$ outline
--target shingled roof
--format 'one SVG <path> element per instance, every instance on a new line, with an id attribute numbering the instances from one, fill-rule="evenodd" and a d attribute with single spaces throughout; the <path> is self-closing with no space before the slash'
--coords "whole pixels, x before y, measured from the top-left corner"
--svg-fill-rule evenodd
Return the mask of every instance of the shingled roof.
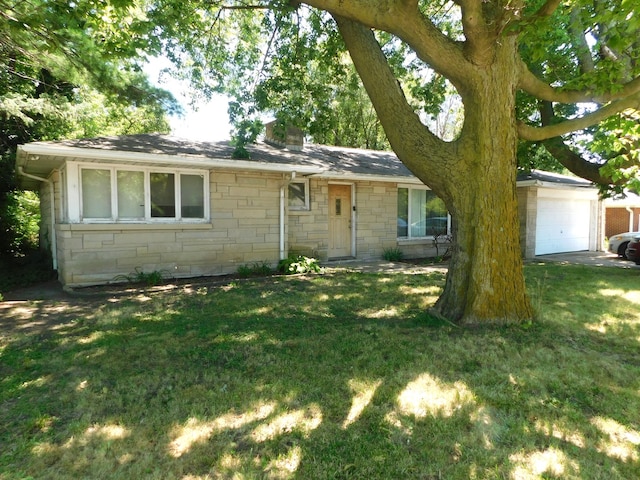
<path id="1" fill-rule="evenodd" d="M 250 168 L 260 170 L 263 166 L 265 170 L 301 171 L 306 173 L 327 176 L 352 176 L 399 177 L 406 180 L 415 178 L 393 152 L 346 148 L 308 144 L 301 152 L 262 142 L 251 144 L 247 148 L 250 154 L 250 159 L 236 160 L 232 158 L 234 148 L 229 141 L 217 142 L 196 141 L 160 134 L 140 134 L 136 135 L 92 138 L 51 142 L 35 142 L 20 147 L 18 165 L 27 166 L 30 155 L 34 160 L 43 156 L 80 159 L 84 156 L 108 160 L 117 157 L 121 160 L 126 157 L 131 163 L 161 161 L 165 164 L 171 162 L 177 166 L 198 166 L 204 168 L 212 168 L 217 166 Z"/>
<path id="2" fill-rule="evenodd" d="M 49 142 L 35 142 L 19 146 L 16 164 L 24 188 L 37 188 L 38 181 L 35 177 L 46 178 L 52 170 L 61 167 L 65 160 L 74 160 L 119 163 L 125 162 L 130 165 L 152 165 L 157 166 L 207 169 L 216 168 L 235 168 L 270 171 L 295 172 L 305 175 L 314 175 L 332 178 L 356 178 L 420 183 L 418 179 L 406 168 L 393 152 L 308 144 L 300 151 L 287 149 L 270 143 L 260 142 L 246 146 L 251 158 L 239 160 L 231 158 L 234 148 L 229 141 L 215 142 L 197 141 L 160 134 L 139 134 L 134 135 L 92 138 Z M 590 182 L 583 179 L 534 170 L 518 175 L 518 184 L 523 186 L 530 183 L 559 184 L 575 187 L 591 186 Z"/>

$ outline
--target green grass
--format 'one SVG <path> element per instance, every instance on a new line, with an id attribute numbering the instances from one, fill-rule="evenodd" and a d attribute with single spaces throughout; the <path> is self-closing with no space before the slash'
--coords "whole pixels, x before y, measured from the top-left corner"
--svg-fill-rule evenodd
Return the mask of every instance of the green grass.
<path id="1" fill-rule="evenodd" d="M 291 478 L 302 479 L 525 479 L 529 478 L 640 479 L 640 282 L 638 271 L 589 267 L 531 265 L 525 269 L 534 303 L 540 307 L 540 319 L 528 327 L 459 328 L 431 319 L 424 310 L 435 301 L 443 282 L 442 274 L 404 275 L 343 274 L 255 279 L 103 301 L 100 305 L 81 299 L 49 305 L 37 302 L 14 312 L 18 327 L 0 338 L 0 478 L 217 479 Z M 36 322 L 55 315 L 62 321 L 45 329 Z"/>

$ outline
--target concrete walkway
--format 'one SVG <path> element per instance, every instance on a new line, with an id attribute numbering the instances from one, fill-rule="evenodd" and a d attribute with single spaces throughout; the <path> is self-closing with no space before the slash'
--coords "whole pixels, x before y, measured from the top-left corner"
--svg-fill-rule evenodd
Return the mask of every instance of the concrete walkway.
<path id="1" fill-rule="evenodd" d="M 330 273 L 340 271 L 358 272 L 367 273 L 391 273 L 418 274 L 436 271 L 443 272 L 447 271 L 448 265 L 446 262 L 433 264 L 421 263 L 417 261 L 413 263 L 409 261 L 405 262 L 394 262 L 383 260 L 338 260 L 321 263 L 325 272 Z"/>
<path id="2" fill-rule="evenodd" d="M 533 260 L 528 263 L 543 262 L 554 262 L 566 264 L 579 264 L 597 266 L 633 269 L 640 269 L 640 266 L 636 265 L 632 262 L 618 257 L 618 255 L 607 252 L 570 252 L 566 253 L 554 254 L 538 256 Z"/>
<path id="3" fill-rule="evenodd" d="M 428 264 L 405 262 L 391 262 L 383 260 L 340 260 L 322 263 L 324 267 L 329 271 L 345 270 L 357 272 L 378 273 L 391 273 L 398 272 L 411 274 L 435 271 L 446 271 L 448 266 L 446 262 L 435 264 Z M 612 253 L 604 252 L 570 252 L 564 253 L 537 256 L 535 259 L 526 261 L 525 263 L 546 263 L 550 262 L 566 264 L 576 264 L 623 268 L 640 268 L 630 261 L 625 260 Z"/>

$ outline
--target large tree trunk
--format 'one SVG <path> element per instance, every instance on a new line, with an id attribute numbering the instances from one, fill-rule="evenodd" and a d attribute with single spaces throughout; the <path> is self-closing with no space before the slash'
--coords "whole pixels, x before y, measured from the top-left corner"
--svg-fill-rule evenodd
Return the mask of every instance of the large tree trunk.
<path id="1" fill-rule="evenodd" d="M 434 136 L 420 121 L 408 104 L 371 31 L 354 22 L 337 17 L 338 24 L 359 74 L 376 110 L 394 151 L 406 166 L 422 181 L 444 200 L 453 218 L 454 247 L 444 291 L 433 310 L 437 314 L 459 323 L 519 323 L 533 318 L 533 311 L 526 292 L 519 241 L 519 229 L 516 187 L 516 158 L 517 136 L 515 113 L 515 95 L 518 76 L 516 40 L 504 37 L 492 56 L 481 55 L 484 65 L 478 65 L 470 61 L 464 64 L 466 74 L 460 73 L 456 84 L 465 106 L 465 122 L 460 138 L 454 142 L 446 143 Z"/>
<path id="2" fill-rule="evenodd" d="M 487 143 L 493 144 L 490 152 L 486 150 L 487 145 L 471 153 L 477 163 L 477 167 L 488 172 L 488 176 L 471 173 L 457 192 L 450 208 L 453 221 L 454 246 L 444 291 L 434 307 L 436 313 L 449 319 L 463 323 L 517 323 L 531 319 L 533 312 L 526 293 L 519 237 L 518 207 L 515 186 L 515 152 L 510 156 L 511 147 L 505 139 L 493 137 Z"/>
<path id="3" fill-rule="evenodd" d="M 521 252 L 516 185 L 516 164 L 517 132 L 515 114 L 515 49 L 505 45 L 497 50 L 496 58 L 489 66 L 475 70 L 478 74 L 461 93 L 465 107 L 465 125 L 458 144 L 459 168 L 444 175 L 449 179 L 448 185 L 449 206 L 453 219 L 453 234 L 455 243 L 445 288 L 434 309 L 439 315 L 465 323 L 491 322 L 496 323 L 517 323 L 532 319 L 533 311 L 526 292 Z"/>

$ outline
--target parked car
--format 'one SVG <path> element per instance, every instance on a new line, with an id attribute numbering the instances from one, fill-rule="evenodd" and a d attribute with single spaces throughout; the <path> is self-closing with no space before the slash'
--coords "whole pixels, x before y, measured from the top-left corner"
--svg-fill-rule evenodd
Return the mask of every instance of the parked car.
<path id="1" fill-rule="evenodd" d="M 637 232 L 627 232 L 614 235 L 609 239 L 608 249 L 611 253 L 615 253 L 621 257 L 626 258 L 626 250 L 629 243 L 632 238 L 640 235 L 640 232 L 636 231 Z"/>
<path id="2" fill-rule="evenodd" d="M 628 260 L 634 261 L 636 265 L 640 265 L 640 235 L 632 238 L 628 245 L 626 249 L 625 255 Z"/>

